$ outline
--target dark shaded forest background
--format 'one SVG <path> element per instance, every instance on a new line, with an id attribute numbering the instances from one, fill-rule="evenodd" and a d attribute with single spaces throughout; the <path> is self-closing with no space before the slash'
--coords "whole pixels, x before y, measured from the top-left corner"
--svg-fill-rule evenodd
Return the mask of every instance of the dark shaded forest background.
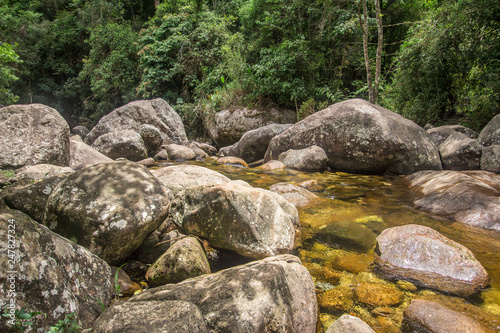
<path id="1" fill-rule="evenodd" d="M 333 103 L 356 97 L 368 99 L 367 77 L 363 52 L 362 5 L 365 0 L 168 0 L 48 0 L 22 1 L 0 0 L 0 104 L 23 103 L 43 103 L 58 109 L 72 126 L 79 124 L 91 126 L 103 115 L 132 100 L 162 97 L 170 103 L 182 117 L 189 132 L 199 129 L 203 118 L 218 110 L 237 107 L 286 108 L 296 110 L 300 119 Z M 380 91 L 376 102 L 420 124 L 460 123 L 479 131 L 500 109 L 500 3 L 496 0 L 385 0 L 380 2 L 384 38 L 381 57 Z M 371 66 L 375 67 L 378 34 L 374 0 L 367 0 L 368 52 Z"/>

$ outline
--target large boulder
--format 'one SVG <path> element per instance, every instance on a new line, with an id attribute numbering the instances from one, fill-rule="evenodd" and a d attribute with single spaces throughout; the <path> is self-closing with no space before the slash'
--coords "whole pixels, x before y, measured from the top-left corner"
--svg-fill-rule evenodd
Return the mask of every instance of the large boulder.
<path id="1" fill-rule="evenodd" d="M 409 182 L 410 188 L 420 194 L 420 197 L 413 201 L 416 208 L 435 214 L 441 215 L 463 223 L 478 227 L 496 230 L 500 230 L 500 203 L 498 199 L 500 195 L 500 175 L 484 171 L 422 171 L 405 177 Z"/>
<path id="2" fill-rule="evenodd" d="M 241 255 L 253 258 L 261 258 L 278 254 L 291 252 L 294 244 L 295 232 L 293 224 L 295 216 L 291 216 L 281 208 L 280 203 L 271 195 L 248 186 L 230 182 L 222 184 L 201 185 L 188 188 L 176 196 L 172 202 L 171 213 L 173 221 L 183 233 L 196 235 L 207 239 L 211 246 L 235 251 Z"/>
<path id="3" fill-rule="evenodd" d="M 69 141 L 70 131 L 67 123 L 57 110 L 41 104 L 32 104 L 28 105 L 13 105 L 0 108 L 0 169 L 16 169 L 26 165 L 32 165 L 45 163 L 62 166 L 68 166 L 69 162 Z"/>
<path id="4" fill-rule="evenodd" d="M 475 139 L 479 136 L 476 132 L 464 126 L 460 125 L 444 125 L 446 126 L 435 127 L 427 130 L 427 132 L 433 141 L 436 146 L 437 147 L 447 139 L 451 135 L 457 132 L 463 134 L 471 139 Z"/>
<path id="5" fill-rule="evenodd" d="M 183 190 L 193 186 L 209 184 L 222 184 L 231 181 L 229 178 L 217 172 L 204 167 L 192 165 L 174 165 L 150 171 L 156 177 L 157 177 L 162 184 L 169 189 L 174 196 Z"/>
<path id="6" fill-rule="evenodd" d="M 474 139 L 472 139 L 461 133 L 455 132 L 450 135 L 444 142 L 439 145 L 438 149 L 441 156 L 443 169 L 448 170 L 455 170 L 459 171 L 468 170 L 476 170 L 480 169 L 480 163 L 483 147 Z"/>
<path id="7" fill-rule="evenodd" d="M 375 252 L 375 270 L 385 278 L 397 280 L 407 280 L 418 286 L 421 286 L 461 296 L 470 296 L 489 285 L 489 277 L 486 271 L 469 249 L 447 238 L 431 228 L 418 225 L 406 225 L 385 229 L 377 238 L 377 246 Z"/>
<path id="8" fill-rule="evenodd" d="M 145 167 L 128 161 L 94 165 L 75 172 L 59 183 L 49 196 L 43 221 L 50 229 L 66 237 L 75 241 L 111 264 L 116 264 L 131 254 L 141 243 L 146 236 L 154 230 L 165 220 L 169 210 L 169 192 Z"/>
<path id="9" fill-rule="evenodd" d="M 384 173 L 401 174 L 408 174 L 421 170 L 441 170 L 441 162 L 437 148 L 424 130 L 414 123 L 393 112 L 360 99 L 354 99 L 335 104 L 306 118 L 272 139 L 266 153 L 266 161 L 277 158 L 281 153 L 290 149 L 302 149 L 312 145 L 316 145 L 324 149 L 329 161 L 329 165 L 332 169 L 354 172 L 380 174 Z"/>
<path id="10" fill-rule="evenodd" d="M 454 311 L 438 303 L 421 299 L 414 299 L 404 313 L 403 328 L 405 332 L 421 332 L 444 333 L 454 332 L 455 333 L 487 333 L 486 329 L 478 322 L 471 318 L 459 312 Z"/>
<path id="11" fill-rule="evenodd" d="M 151 125 L 147 124 L 142 124 L 139 129 L 139 133 L 143 141 L 148 152 L 149 153 L 157 151 L 161 147 L 163 140 L 160 131 L 155 127 Z"/>
<path id="12" fill-rule="evenodd" d="M 487 171 L 495 173 L 500 174 L 500 145 L 494 145 L 483 148 L 481 159 L 481 170 Z"/>
<path id="13" fill-rule="evenodd" d="M 147 158 L 147 150 L 143 140 L 140 134 L 132 130 L 122 130 L 124 131 L 119 131 L 107 133 L 100 136 L 94 141 L 91 147 L 101 153 L 112 159 L 125 158 L 131 161 L 139 161 Z"/>
<path id="14" fill-rule="evenodd" d="M 44 312 L 47 316 L 38 316 L 36 323 L 41 327 L 48 327 L 64 319 L 65 315 L 74 312 L 79 324 L 85 328 L 89 328 L 102 311 L 100 301 L 106 306 L 111 301 L 113 289 L 110 279 L 111 269 L 105 262 L 84 248 L 52 232 L 23 213 L 15 210 L 1 210 L 0 215 L 0 246 L 3 254 L 0 258 L 0 303 L 6 306 L 3 310 L 11 314 L 11 310 L 20 309 L 39 311 Z M 12 332 L 4 325 L 12 319 L 4 317 L 0 322 L 0 331 L 5 332 Z"/>
<path id="15" fill-rule="evenodd" d="M 100 119 L 98 123 L 85 138 L 86 143 L 91 144 L 101 135 L 112 132 L 128 130 L 133 130 L 139 133 L 141 125 L 145 124 L 152 125 L 160 131 L 164 143 L 171 143 L 186 144 L 188 142 L 183 123 L 181 118 L 167 102 L 160 98 L 150 100 L 140 100 L 128 103 L 128 104 L 117 109 Z"/>
<path id="16" fill-rule="evenodd" d="M 478 138 L 479 143 L 484 146 L 500 145 L 500 114 L 492 118 L 490 122 L 485 126 L 479 135 Z"/>
<path id="17" fill-rule="evenodd" d="M 101 163 L 112 162 L 113 160 L 105 155 L 99 152 L 90 146 L 84 143 L 79 136 L 74 136 L 70 138 L 70 158 L 69 165 L 72 169 L 76 170 L 92 165 Z"/>
<path id="18" fill-rule="evenodd" d="M 265 110 L 250 109 L 245 108 L 233 110 L 225 110 L 218 112 L 212 117 L 205 118 L 205 127 L 213 141 L 216 142 L 219 147 L 223 147 L 231 145 L 237 142 L 245 132 L 265 126 L 273 123 L 280 124 L 288 124 L 296 122 L 296 113 L 290 110 L 278 110 L 274 109 L 263 111 Z"/>
<path id="19" fill-rule="evenodd" d="M 131 298 L 129 302 L 132 308 L 136 302 L 164 302 L 174 300 L 190 302 L 200 309 L 208 329 L 214 332 L 294 332 L 301 333 L 316 332 L 317 314 L 317 304 L 314 284 L 310 274 L 297 257 L 289 255 L 281 255 L 231 268 L 215 273 L 187 280 L 178 284 L 172 284 L 150 289 Z M 124 326 L 131 320 L 129 315 L 124 315 L 117 320 Z"/>
<path id="20" fill-rule="evenodd" d="M 308 171 L 312 172 L 325 170 L 328 162 L 328 158 L 324 150 L 320 147 L 315 145 L 302 149 L 294 150 L 293 148 L 282 153 L 278 156 L 278 160 L 282 162 L 286 167 L 303 171 Z"/>
<path id="21" fill-rule="evenodd" d="M 245 132 L 238 142 L 237 142 L 224 152 L 224 156 L 233 156 L 241 158 L 248 163 L 250 163 L 264 158 L 267 149 L 270 141 L 273 137 L 280 134 L 293 125 L 291 124 L 271 124 Z"/>

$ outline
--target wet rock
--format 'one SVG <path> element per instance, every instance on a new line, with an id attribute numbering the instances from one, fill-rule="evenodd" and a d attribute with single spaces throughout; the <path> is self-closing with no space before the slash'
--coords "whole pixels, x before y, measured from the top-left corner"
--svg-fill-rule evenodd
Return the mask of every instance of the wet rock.
<path id="1" fill-rule="evenodd" d="M 278 156 L 278 160 L 282 162 L 286 167 L 303 171 L 321 171 L 325 170 L 328 160 L 325 151 L 321 148 L 315 145 L 314 145 L 307 148 L 295 150 L 291 149 L 286 151 L 282 153 Z"/>
<path id="2" fill-rule="evenodd" d="M 261 169 L 265 171 L 275 171 L 284 170 L 286 167 L 283 163 L 277 160 L 272 160 L 258 167 L 258 169 Z"/>
<path id="3" fill-rule="evenodd" d="M 383 231 L 377 239 L 377 245 L 375 259 L 375 270 L 384 277 L 390 279 L 407 280 L 418 286 L 429 288 L 461 296 L 469 296 L 489 285 L 489 276 L 472 252 L 465 247 L 449 239 L 430 228 L 423 226 L 410 224 L 405 226 L 390 228 Z"/>
<path id="4" fill-rule="evenodd" d="M 444 306 L 434 302 L 420 299 L 414 299 L 405 311 L 403 325 L 403 332 L 422 332 L 445 333 L 453 332 L 460 333 L 486 333 L 486 330 L 477 322 L 471 318 L 461 313 L 451 310 Z"/>
<path id="5" fill-rule="evenodd" d="M 475 139 L 471 139 L 459 132 L 455 132 L 448 137 L 438 148 L 441 156 L 443 169 L 448 170 L 455 170 L 459 171 L 466 170 L 476 170 L 480 169 L 480 161 L 482 153 L 482 146 Z"/>
<path id="6" fill-rule="evenodd" d="M 75 172 L 59 183 L 50 195 L 48 200 L 43 223 L 56 232 L 70 239 L 75 239 L 80 244 L 111 264 L 115 264 L 126 258 L 140 245 L 144 238 L 159 226 L 165 219 L 168 213 L 169 207 L 168 191 L 146 168 L 135 163 L 125 161 L 100 164 L 88 167 Z"/>
<path id="7" fill-rule="evenodd" d="M 112 285 L 109 278 L 111 270 L 107 264 L 84 248 L 52 232 L 45 227 L 37 223 L 21 212 L 13 210 L 0 211 L 0 247 L 5 250 L 0 258 L 0 304 L 10 304 L 12 297 L 8 295 L 12 285 L 16 292 L 15 301 L 16 309 L 32 309 L 46 313 L 47 317 L 39 316 L 36 323 L 42 327 L 48 327 L 61 320 L 69 313 L 75 312 L 79 324 L 85 328 L 90 327 L 102 311 L 99 299 L 106 305 L 111 301 L 112 293 Z M 15 242 L 8 241 L 9 230 L 15 230 Z M 4 317 L 0 324 L 1 332 L 8 332 Z M 7 247 L 14 254 L 10 257 L 7 252 Z M 14 267 L 9 266 L 13 263 L 9 259 L 15 260 Z"/>
<path id="8" fill-rule="evenodd" d="M 176 196 L 172 203 L 171 212 L 172 220 L 183 233 L 196 235 L 207 239 L 211 246 L 235 251 L 241 255 L 254 258 L 261 258 L 291 251 L 293 247 L 295 234 L 292 217 L 282 209 L 279 202 L 271 195 L 253 188 L 230 182 L 223 184 L 200 185 L 188 188 Z"/>
<path id="9" fill-rule="evenodd" d="M 208 260 L 203 249 L 197 239 L 193 237 L 186 237 L 177 241 L 161 256 L 151 265 L 146 275 L 146 279 L 149 285 L 154 287 L 170 283 L 177 283 L 187 279 L 210 273 L 210 268 Z"/>
<path id="10" fill-rule="evenodd" d="M 500 175 L 484 171 L 443 171 L 439 172 L 431 171 L 422 171 L 406 177 L 410 185 L 410 189 L 421 194 L 419 198 L 414 201 L 415 207 L 422 210 L 447 217 L 460 222 L 473 226 L 496 230 L 500 230 L 500 202 L 497 200 L 500 195 Z"/>
<path id="11" fill-rule="evenodd" d="M 320 197 L 307 190 L 302 187 L 296 185 L 285 183 L 278 183 L 269 187 L 270 191 L 278 193 L 295 206 L 298 207 L 307 206 L 315 201 L 320 200 Z"/>
<path id="12" fill-rule="evenodd" d="M 357 301 L 372 307 L 395 306 L 399 304 L 403 301 L 404 297 L 403 293 L 394 286 L 389 284 L 385 284 L 366 282 L 358 282 L 355 291 L 355 296 Z"/>
<path id="13" fill-rule="evenodd" d="M 478 137 L 478 141 L 482 146 L 500 145 L 500 114 L 492 118 L 489 123 L 485 126 L 481 132 Z"/>
<path id="14" fill-rule="evenodd" d="M 346 314 L 344 314 L 329 327 L 326 333 L 376 333 L 367 324 L 360 319 L 356 317 Z"/>
<path id="15" fill-rule="evenodd" d="M 143 140 L 143 141 L 148 153 L 154 152 L 160 148 L 163 142 L 163 140 L 160 131 L 155 127 L 151 125 L 147 124 L 142 124 L 139 128 L 138 132 Z"/>
<path id="16" fill-rule="evenodd" d="M 69 126 L 61 115 L 53 108 L 40 104 L 31 104 L 27 105 L 13 105 L 0 108 L 0 169 L 16 169 L 26 165 L 44 164 L 42 163 L 64 166 L 69 166 L 69 139 L 70 133 Z"/>
<path id="17" fill-rule="evenodd" d="M 487 171 L 495 173 L 500 174 L 500 145 L 494 145 L 483 148 L 481 159 L 481 170 Z"/>
<path id="18" fill-rule="evenodd" d="M 417 291 L 417 287 L 413 284 L 410 282 L 402 280 L 400 280 L 396 282 L 396 286 L 400 289 L 404 291 L 408 291 L 413 292 Z"/>
<path id="19" fill-rule="evenodd" d="M 322 241 L 333 246 L 346 249 L 350 249 L 358 251 L 365 252 L 373 248 L 376 243 L 376 236 L 371 230 L 357 223 L 349 221 L 340 221 L 331 223 L 325 226 L 320 227 L 316 235 L 317 238 Z"/>
<path id="20" fill-rule="evenodd" d="M 351 308 L 354 304 L 353 297 L 353 293 L 350 287 L 342 285 L 334 288 L 326 291 L 318 295 L 318 303 L 320 308 L 326 311 L 335 313 L 340 311 L 343 312 L 349 312 Z"/>
<path id="21" fill-rule="evenodd" d="M 290 124 L 296 122 L 296 113 L 290 110 L 278 110 L 274 109 L 268 110 L 244 109 L 218 111 L 213 117 L 206 117 L 204 125 L 213 141 L 220 147 L 228 146 L 237 142 L 245 132 L 265 126 L 273 123 L 278 124 Z"/>
<path id="22" fill-rule="evenodd" d="M 167 151 L 169 158 L 176 161 L 191 160 L 195 159 L 196 157 L 196 153 L 191 149 L 185 146 L 175 144 L 171 144 L 166 146 L 165 147 L 166 152 Z"/>
<path id="23" fill-rule="evenodd" d="M 71 133 L 72 135 L 76 135 L 80 137 L 82 139 L 84 139 L 86 135 L 90 132 L 88 128 L 84 126 L 79 126 L 81 125 L 77 126 L 75 126 L 72 130 L 71 128 Z"/>
<path id="24" fill-rule="evenodd" d="M 224 150 L 224 156 L 231 156 L 238 157 L 244 160 L 248 163 L 263 159 L 271 139 L 275 136 L 280 134 L 285 130 L 292 126 L 292 124 L 271 124 L 245 132 L 237 142 L 228 149 Z"/>
<path id="25" fill-rule="evenodd" d="M 359 99 L 354 99 L 335 104 L 306 118 L 272 139 L 265 157 L 266 161 L 278 158 L 279 154 L 289 149 L 300 149 L 315 145 L 324 149 L 328 158 L 328 165 L 335 170 L 342 170 L 354 172 L 380 174 L 384 173 L 403 174 L 409 174 L 421 170 L 441 170 L 441 163 L 438 150 L 423 129 L 414 123 L 386 109 Z"/>
<path id="26" fill-rule="evenodd" d="M 457 132 L 463 134 L 467 137 L 471 139 L 476 139 L 479 135 L 474 131 L 461 125 L 444 125 L 446 126 L 434 127 L 430 129 L 427 129 L 427 132 L 431 138 L 435 145 L 437 147 L 443 143 L 449 136 Z"/>
<path id="27" fill-rule="evenodd" d="M 100 136 L 112 132 L 130 130 L 138 132 L 143 124 L 147 124 L 153 126 L 159 130 L 164 143 L 168 143 L 187 144 L 188 140 L 186 135 L 184 126 L 180 117 L 166 101 L 160 98 L 150 100 L 142 100 L 134 101 L 113 111 L 100 119 L 98 123 L 85 138 L 86 143 L 91 144 Z"/>
<path id="28" fill-rule="evenodd" d="M 227 156 L 226 157 L 222 157 L 217 160 L 217 164 L 222 164 L 234 166 L 239 167 L 248 168 L 248 165 L 243 159 L 235 157 Z"/>
<path id="29" fill-rule="evenodd" d="M 126 302 L 115 305 L 109 309 L 97 320 L 92 328 L 92 333 L 125 333 L 148 332 L 177 333 L 186 332 L 207 333 L 209 332 L 204 322 L 203 316 L 198 307 L 190 302 L 173 300 L 167 301 Z"/>
<path id="30" fill-rule="evenodd" d="M 147 150 L 141 137 L 137 132 L 130 130 L 126 130 L 122 131 L 119 131 L 107 133 L 100 136 L 94 141 L 91 147 L 101 153 L 112 159 L 125 158 L 131 161 L 139 161 L 147 158 Z"/>
<path id="31" fill-rule="evenodd" d="M 191 165 L 177 165 L 175 166 L 170 166 L 151 171 L 154 176 L 166 187 L 169 189 L 174 196 L 183 190 L 193 186 L 208 184 L 221 184 L 229 182 L 231 180 L 223 175 L 215 171 L 203 167 Z"/>
<path id="32" fill-rule="evenodd" d="M 280 255 L 224 270 L 214 274 L 210 274 L 187 280 L 178 284 L 172 284 L 150 289 L 139 294 L 130 299 L 129 303 L 133 304 L 137 302 L 163 302 L 173 300 L 185 301 L 193 303 L 200 309 L 208 329 L 217 332 L 226 332 L 233 331 L 237 327 L 240 332 L 316 332 L 317 312 L 316 296 L 313 282 L 309 273 L 300 263 L 299 259 L 290 255 Z"/>
<path id="33" fill-rule="evenodd" d="M 77 170 L 88 166 L 97 164 L 102 163 L 112 162 L 113 160 L 105 155 L 99 152 L 90 146 L 86 144 L 77 136 L 70 137 L 70 156 L 69 165 L 72 169 Z"/>

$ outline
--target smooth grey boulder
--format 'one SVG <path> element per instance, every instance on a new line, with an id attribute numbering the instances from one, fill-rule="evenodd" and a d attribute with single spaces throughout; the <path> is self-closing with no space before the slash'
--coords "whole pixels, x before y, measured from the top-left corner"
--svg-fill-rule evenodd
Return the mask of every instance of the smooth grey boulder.
<path id="1" fill-rule="evenodd" d="M 143 140 L 139 133 L 131 130 L 122 130 L 124 131 L 119 131 L 107 133 L 100 136 L 95 140 L 91 147 L 101 153 L 112 159 L 125 158 L 131 161 L 139 161 L 147 158 L 147 150 Z"/>
<path id="2" fill-rule="evenodd" d="M 189 278 L 191 278 L 205 274 L 209 274 L 211 272 L 208 260 L 202 247 L 197 239 L 193 237 L 184 237 L 171 245 L 169 249 L 154 262 L 149 268 L 145 277 L 149 285 L 154 287 L 170 283 L 177 283 Z"/>
<path id="3" fill-rule="evenodd" d="M 151 125 L 147 124 L 142 124 L 139 128 L 138 132 L 143 140 L 148 153 L 153 152 L 159 149 L 162 145 L 163 141 L 160 131 L 155 127 Z"/>
<path id="4" fill-rule="evenodd" d="M 290 149 L 301 149 L 314 145 L 321 147 L 326 153 L 328 160 L 328 165 L 334 170 L 376 174 L 408 174 L 421 170 L 441 170 L 441 163 L 438 150 L 428 135 L 421 127 L 393 112 L 360 99 L 354 99 L 335 104 L 306 118 L 272 139 L 267 150 L 265 160 L 277 159 L 281 153 Z"/>
<path id="5" fill-rule="evenodd" d="M 216 184 L 202 185 L 190 187 L 175 196 L 171 208 L 171 216 L 173 221 L 182 233 L 195 235 L 207 239 L 211 246 L 234 251 L 244 256 L 254 258 L 262 258 L 292 251 L 295 237 L 294 218 L 282 209 L 279 202 L 272 195 L 256 189 L 231 182 Z"/>
<path id="6" fill-rule="evenodd" d="M 86 138 L 85 137 L 90 131 L 87 127 L 78 125 L 80 126 L 76 126 L 70 130 L 72 135 L 76 135 L 80 137 L 82 139 Z"/>
<path id="7" fill-rule="evenodd" d="M 377 237 L 377 246 L 375 250 L 375 271 L 384 277 L 393 280 L 406 280 L 416 285 L 440 291 L 465 297 L 472 295 L 489 285 L 489 275 L 469 249 L 449 239 L 432 229 L 424 226 L 411 224 L 403 226 L 386 229 Z"/>
<path id="8" fill-rule="evenodd" d="M 278 183 L 272 185 L 269 189 L 270 191 L 275 192 L 279 194 L 295 206 L 298 207 L 306 206 L 320 199 L 317 195 L 300 186 L 295 185 L 287 183 Z"/>
<path id="9" fill-rule="evenodd" d="M 164 147 L 167 152 L 169 159 L 178 161 L 189 160 L 194 160 L 196 157 L 196 153 L 191 149 L 185 146 L 174 144 L 170 144 L 166 146 L 164 146 Z"/>
<path id="10" fill-rule="evenodd" d="M 69 165 L 72 169 L 77 170 L 92 165 L 101 163 L 112 162 L 113 160 L 105 155 L 99 152 L 90 146 L 84 143 L 79 136 L 74 136 L 70 138 L 70 156 Z"/>
<path id="11" fill-rule="evenodd" d="M 500 174 L 500 145 L 494 145 L 483 148 L 481 159 L 481 170 L 487 171 L 495 173 Z"/>
<path id="12" fill-rule="evenodd" d="M 67 123 L 57 110 L 41 104 L 31 104 L 27 105 L 13 105 L 0 108 L 0 169 L 16 169 L 25 165 L 48 164 L 63 166 L 69 166 L 69 143 L 70 131 Z"/>
<path id="13" fill-rule="evenodd" d="M 500 145 L 500 113 L 490 120 L 490 122 L 485 126 L 481 132 L 478 137 L 478 141 L 482 146 Z"/>
<path id="14" fill-rule="evenodd" d="M 278 160 L 282 162 L 286 167 L 303 171 L 308 171 L 312 172 L 325 170 L 328 162 L 328 157 L 323 149 L 315 145 L 302 149 L 295 150 L 293 149 L 288 150 L 282 153 L 278 156 Z"/>
<path id="15" fill-rule="evenodd" d="M 442 143 L 438 147 L 442 162 L 443 169 L 448 170 L 455 170 L 459 171 L 468 170 L 480 170 L 480 163 L 483 147 L 475 139 L 471 139 L 462 133 L 454 132 L 448 136 L 448 138 Z"/>
<path id="16" fill-rule="evenodd" d="M 163 302 L 173 300 L 190 302 L 194 304 L 200 309 L 208 329 L 217 332 L 274 332 L 303 333 L 316 332 L 317 314 L 317 305 L 315 287 L 310 274 L 297 257 L 290 255 L 280 255 L 223 270 L 216 273 L 210 274 L 187 280 L 177 284 L 171 284 L 147 290 L 131 298 L 128 302 L 132 304 L 139 302 Z"/>
<path id="17" fill-rule="evenodd" d="M 25 166 L 21 168 L 16 170 L 16 174 L 15 179 L 17 180 L 26 179 L 34 181 L 42 180 L 48 178 L 62 174 L 67 174 L 75 172 L 71 167 L 66 167 L 48 164 L 38 164 L 34 165 Z"/>
<path id="18" fill-rule="evenodd" d="M 204 322 L 203 316 L 199 308 L 191 302 L 176 300 L 169 300 L 167 301 L 124 302 L 115 305 L 110 308 L 99 317 L 92 328 L 92 333 L 129 333 L 146 332 L 179 333 L 189 332 L 198 333 L 207 333 L 209 332 Z"/>
<path id="19" fill-rule="evenodd" d="M 485 171 L 421 171 L 414 174 L 406 176 L 410 189 L 420 194 L 418 198 L 413 201 L 416 208 L 431 213 L 441 215 L 459 222 L 467 224 L 472 226 L 495 230 L 500 230 L 500 203 L 498 199 L 500 196 L 500 175 Z"/>
<path id="20" fill-rule="evenodd" d="M 44 312 L 47 316 L 38 316 L 36 323 L 41 327 L 48 327 L 61 320 L 68 314 L 74 312 L 76 321 L 85 328 L 90 327 L 102 311 L 99 299 L 106 307 L 112 299 L 113 288 L 109 278 L 111 271 L 110 267 L 102 260 L 84 248 L 52 232 L 23 213 L 15 210 L 0 210 L 0 245 L 3 254 L 0 258 L 0 304 L 5 304 L 10 312 L 10 304 L 14 304 L 16 309 L 34 310 Z M 0 323 L 0 330 L 5 333 L 10 331 L 5 325 L 10 318 L 3 317 Z M 10 239 L 11 230 L 15 231 L 14 238 Z M 11 303 L 13 297 L 15 303 Z"/>
<path id="21" fill-rule="evenodd" d="M 478 133 L 464 126 L 460 125 L 444 125 L 446 126 L 435 127 L 428 129 L 427 128 L 427 132 L 433 141 L 437 148 L 441 143 L 442 143 L 452 134 L 458 132 L 463 134 L 471 139 L 477 139 Z"/>
<path id="22" fill-rule="evenodd" d="M 250 163 L 264 158 L 267 149 L 270 141 L 273 137 L 280 134 L 293 125 L 291 124 L 271 124 L 245 132 L 238 141 L 233 145 L 221 149 L 218 156 L 232 156 L 241 158 L 248 163 Z"/>
<path id="23" fill-rule="evenodd" d="M 237 142 L 242 137 L 245 132 L 271 124 L 290 124 L 296 122 L 296 113 L 290 110 L 278 110 L 274 109 L 268 110 L 261 110 L 244 108 L 233 110 L 223 110 L 218 112 L 212 117 L 205 117 L 204 124 L 211 138 L 219 147 L 223 147 L 231 145 Z"/>
<path id="24" fill-rule="evenodd" d="M 204 167 L 192 165 L 174 165 L 150 171 L 165 187 L 169 189 L 174 196 L 183 190 L 193 186 L 209 184 L 222 184 L 231 181 L 229 178 L 215 171 Z"/>
<path id="25" fill-rule="evenodd" d="M 454 332 L 455 333 L 487 333 L 486 329 L 478 322 L 471 318 L 459 312 L 454 311 L 438 303 L 421 299 L 413 299 L 404 313 L 403 326 L 403 332 L 421 332 L 444 333 Z"/>
<path id="26" fill-rule="evenodd" d="M 375 331 L 363 321 L 356 317 L 347 314 L 343 314 L 340 318 L 335 321 L 327 330 L 326 333 L 375 333 Z"/>
<path id="27" fill-rule="evenodd" d="M 139 132 L 142 125 L 147 124 L 153 126 L 159 130 L 164 143 L 168 143 L 187 144 L 188 140 L 186 135 L 184 126 L 180 117 L 166 101 L 160 98 L 149 100 L 140 100 L 131 102 L 113 111 L 107 115 L 101 118 L 97 124 L 85 138 L 86 143 L 92 145 L 99 136 L 112 132 L 128 130 Z"/>
<path id="28" fill-rule="evenodd" d="M 142 243 L 143 239 L 160 225 L 167 217 L 170 203 L 168 190 L 143 166 L 127 161 L 94 165 L 75 172 L 62 181 L 52 191 L 48 199 L 43 223 L 56 232 L 67 238 L 72 239 L 111 264 L 117 264 L 126 258 Z"/>

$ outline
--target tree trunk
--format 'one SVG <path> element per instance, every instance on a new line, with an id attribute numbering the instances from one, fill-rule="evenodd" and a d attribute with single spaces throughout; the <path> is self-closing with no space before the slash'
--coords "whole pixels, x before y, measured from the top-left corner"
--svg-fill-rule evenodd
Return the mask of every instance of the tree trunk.
<path id="1" fill-rule="evenodd" d="M 378 40 L 376 56 L 376 66 L 374 90 L 373 94 L 374 104 L 377 100 L 379 89 L 381 73 L 382 52 L 383 42 L 383 30 L 382 17 L 381 8 L 380 4 L 381 0 L 374 0 L 375 4 L 375 9 L 377 22 Z"/>
<path id="2" fill-rule="evenodd" d="M 365 0 L 361 0 L 363 8 L 363 17 L 362 19 L 361 14 L 358 10 L 359 21 L 360 19 L 360 25 L 362 29 L 363 33 L 363 49 L 365 62 L 367 81 L 368 90 L 369 94 L 369 102 L 374 103 L 373 89 L 372 84 L 371 68 L 368 50 L 368 41 L 369 37 L 368 32 L 368 25 L 367 14 L 368 16 L 367 1 Z"/>
<path id="3" fill-rule="evenodd" d="M 155 8 L 159 5 L 160 1 L 161 0 L 154 0 L 154 4 Z"/>

